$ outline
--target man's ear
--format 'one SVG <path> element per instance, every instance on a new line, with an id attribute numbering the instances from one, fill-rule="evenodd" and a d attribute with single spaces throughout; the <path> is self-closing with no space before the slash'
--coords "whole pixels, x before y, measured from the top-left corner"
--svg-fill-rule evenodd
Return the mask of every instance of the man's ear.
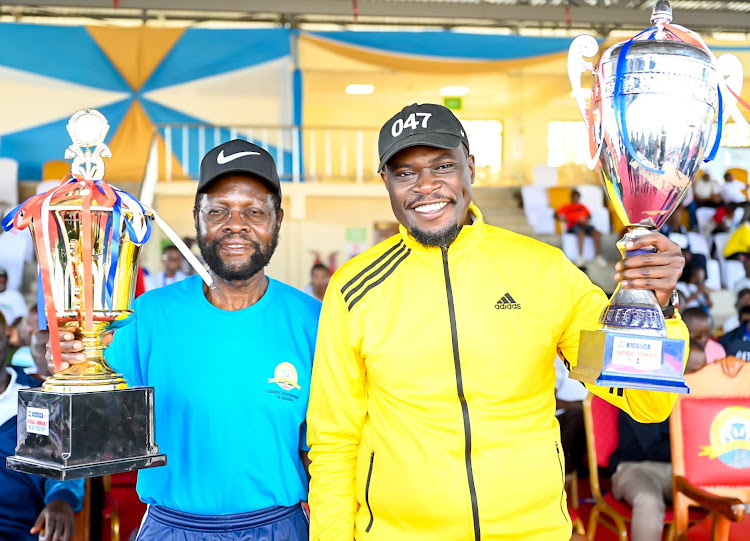
<path id="1" fill-rule="evenodd" d="M 194 204 L 193 212 L 194 224 L 196 232 L 199 232 L 199 209 L 206 198 L 205 194 L 201 193 L 196 196 Z"/>
<path id="2" fill-rule="evenodd" d="M 468 166 L 470 170 L 471 176 L 471 184 L 473 184 L 475 180 L 475 162 L 474 155 L 469 155 L 468 158 Z"/>

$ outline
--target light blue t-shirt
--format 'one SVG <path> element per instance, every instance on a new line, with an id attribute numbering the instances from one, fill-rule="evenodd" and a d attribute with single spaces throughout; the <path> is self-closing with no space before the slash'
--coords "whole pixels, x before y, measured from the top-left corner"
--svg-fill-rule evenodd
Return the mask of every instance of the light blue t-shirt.
<path id="1" fill-rule="evenodd" d="M 210 304 L 203 293 L 201 277 L 193 276 L 177 283 L 145 293 L 134 303 L 134 311 L 105 353 L 110 366 L 124 374 L 130 385 L 147 385 L 155 388 L 155 438 L 161 452 L 167 454 L 167 466 L 139 471 L 137 490 L 142 501 L 200 515 L 222 515 L 249 512 L 273 506 L 291 506 L 307 499 L 307 478 L 298 452 L 306 448 L 305 420 L 320 306 L 320 302 L 272 278 L 263 297 L 255 304 L 241 311 L 224 311 Z"/>

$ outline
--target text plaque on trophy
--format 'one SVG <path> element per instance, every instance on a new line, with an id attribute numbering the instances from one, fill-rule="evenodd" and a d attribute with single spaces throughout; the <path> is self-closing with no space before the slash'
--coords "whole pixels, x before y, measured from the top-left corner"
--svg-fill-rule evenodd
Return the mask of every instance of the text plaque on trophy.
<path id="1" fill-rule="evenodd" d="M 42 389 L 20 390 L 16 455 L 7 459 L 7 468 L 61 480 L 103 475 L 165 465 L 167 456 L 160 454 L 154 438 L 154 389 L 150 387 L 128 388 L 124 378 L 109 367 L 104 359 L 102 337 L 115 321 L 123 320 L 131 313 L 140 247 L 149 238 L 152 215 L 134 198 L 104 182 L 104 157 L 110 157 L 110 149 L 103 143 L 110 125 L 97 110 L 85 109 L 72 116 L 67 127 L 73 143 L 66 151 L 65 158 L 73 158 L 71 173 L 58 186 L 23 203 L 4 220 L 4 228 L 30 229 L 34 240 L 54 361 L 59 367 L 60 353 L 57 335 L 59 330 L 71 331 L 84 345 L 85 361 L 58 372 L 46 380 Z"/>

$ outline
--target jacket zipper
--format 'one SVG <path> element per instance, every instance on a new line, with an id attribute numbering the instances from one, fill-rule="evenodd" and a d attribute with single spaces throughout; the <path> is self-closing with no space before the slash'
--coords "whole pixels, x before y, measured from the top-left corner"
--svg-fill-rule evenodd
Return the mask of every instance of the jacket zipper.
<path id="1" fill-rule="evenodd" d="M 560 446 L 557 440 L 555 443 L 560 471 L 561 471 L 562 483 L 560 502 L 560 509 L 567 524 L 568 518 L 563 507 L 563 502 L 565 499 L 565 474 L 562 462 L 561 455 Z"/>
<path id="2" fill-rule="evenodd" d="M 368 532 L 370 531 L 373 525 L 374 520 L 374 516 L 370 505 L 369 498 L 369 493 L 371 480 L 374 461 L 374 451 L 371 451 L 370 463 L 368 473 L 366 484 L 365 493 L 365 499 L 368 510 L 370 514 L 370 520 L 367 527 L 365 531 Z"/>
<path id="3" fill-rule="evenodd" d="M 480 541 L 481 537 L 477 497 L 474 480 L 471 453 L 471 430 L 468 406 L 464 395 L 457 332 L 455 313 L 449 270 L 447 249 L 442 249 L 442 256 L 446 287 L 452 339 L 453 353 L 458 397 L 462 408 L 465 440 L 465 458 L 472 510 L 475 541 Z"/>

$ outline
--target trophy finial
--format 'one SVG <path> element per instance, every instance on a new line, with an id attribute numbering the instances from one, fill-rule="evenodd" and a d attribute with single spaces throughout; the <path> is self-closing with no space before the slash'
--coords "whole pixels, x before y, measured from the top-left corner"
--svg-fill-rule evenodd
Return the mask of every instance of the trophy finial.
<path id="1" fill-rule="evenodd" d="M 111 157 L 110 148 L 103 142 L 110 127 L 105 117 L 98 111 L 94 109 L 83 109 L 74 114 L 70 119 L 67 126 L 67 130 L 72 140 L 73 144 L 66 150 L 65 159 L 74 158 L 71 171 L 75 175 L 79 175 L 86 179 L 102 180 L 105 168 L 102 157 Z"/>
<path id="2" fill-rule="evenodd" d="M 671 23 L 672 19 L 672 10 L 668 0 L 658 0 L 654 6 L 650 20 L 652 24 L 656 25 L 658 23 L 667 24 Z"/>

